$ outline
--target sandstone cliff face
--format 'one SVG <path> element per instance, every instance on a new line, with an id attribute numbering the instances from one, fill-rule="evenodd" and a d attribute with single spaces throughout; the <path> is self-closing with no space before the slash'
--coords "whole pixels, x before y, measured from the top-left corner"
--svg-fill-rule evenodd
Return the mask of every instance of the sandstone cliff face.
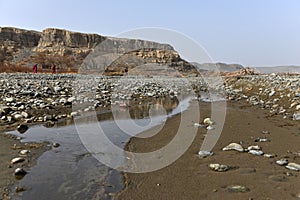
<path id="1" fill-rule="evenodd" d="M 94 47 L 105 39 L 105 37 L 95 34 L 87 34 L 58 29 L 50 28 L 43 30 L 41 36 L 38 46 L 39 48 L 58 46 L 56 45 L 63 46 L 73 48 L 94 48 Z"/>
<path id="2" fill-rule="evenodd" d="M 0 27 L 0 43 L 3 45 L 8 45 L 6 46 L 12 45 L 16 45 L 20 47 L 34 47 L 38 45 L 41 35 L 41 33 L 34 31 L 30 31 L 21 29 L 5 27 L 3 28 Z"/>

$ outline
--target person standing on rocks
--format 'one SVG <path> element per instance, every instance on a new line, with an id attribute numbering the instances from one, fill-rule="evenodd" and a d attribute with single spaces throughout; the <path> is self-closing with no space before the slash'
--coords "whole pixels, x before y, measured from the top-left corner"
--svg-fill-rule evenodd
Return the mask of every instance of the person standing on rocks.
<path id="1" fill-rule="evenodd" d="M 56 65 L 54 64 L 53 63 L 51 68 L 52 70 L 52 74 L 56 74 Z"/>
<path id="2" fill-rule="evenodd" d="M 36 63 L 33 67 L 33 73 L 36 74 L 37 72 L 37 65 Z"/>

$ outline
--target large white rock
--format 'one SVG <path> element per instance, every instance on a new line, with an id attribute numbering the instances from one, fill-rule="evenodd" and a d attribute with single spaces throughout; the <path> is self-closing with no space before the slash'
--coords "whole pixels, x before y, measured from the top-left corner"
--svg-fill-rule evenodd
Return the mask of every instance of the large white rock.
<path id="1" fill-rule="evenodd" d="M 245 151 L 244 150 L 244 149 L 240 144 L 234 143 L 232 143 L 228 145 L 221 150 L 225 151 L 234 150 L 241 152 Z"/>
<path id="2" fill-rule="evenodd" d="M 287 164 L 286 168 L 291 170 L 298 171 L 300 170 L 300 164 L 294 163 L 288 163 L 288 166 Z"/>

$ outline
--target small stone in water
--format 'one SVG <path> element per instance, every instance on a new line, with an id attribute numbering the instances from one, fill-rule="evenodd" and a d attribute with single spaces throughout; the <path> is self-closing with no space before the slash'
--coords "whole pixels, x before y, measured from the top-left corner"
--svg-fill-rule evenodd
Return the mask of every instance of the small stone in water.
<path id="1" fill-rule="evenodd" d="M 53 143 L 53 145 L 52 146 L 56 148 L 60 146 L 60 144 L 58 143 Z"/>
<path id="2" fill-rule="evenodd" d="M 14 173 L 14 175 L 18 177 L 19 178 L 20 178 L 26 175 L 27 173 L 24 169 L 20 168 L 17 168 Z"/>
<path id="3" fill-rule="evenodd" d="M 16 187 L 15 190 L 16 193 L 22 192 L 26 191 L 26 188 L 22 187 Z"/>
<path id="4" fill-rule="evenodd" d="M 22 134 L 26 132 L 28 130 L 28 126 L 23 124 L 21 124 L 17 127 L 17 131 Z"/>

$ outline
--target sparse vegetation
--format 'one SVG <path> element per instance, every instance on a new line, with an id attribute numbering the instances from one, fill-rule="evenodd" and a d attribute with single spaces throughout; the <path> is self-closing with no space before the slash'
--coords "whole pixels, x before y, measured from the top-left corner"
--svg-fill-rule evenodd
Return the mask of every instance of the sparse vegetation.
<path id="1" fill-rule="evenodd" d="M 41 52 L 36 54 L 31 58 L 32 62 L 39 64 L 43 69 L 50 69 L 52 64 L 54 64 L 56 65 L 58 70 L 60 71 L 72 73 L 77 73 L 78 69 L 75 67 L 79 65 L 79 61 L 76 60 L 73 56 L 67 55 L 61 56 L 63 55 L 55 54 L 47 54 L 43 52 Z"/>
<path id="2" fill-rule="evenodd" d="M 33 71 L 32 67 L 25 66 L 12 64 L 10 63 L 6 63 L 0 62 L 0 73 L 13 73 L 17 72 L 26 73 L 32 73 Z M 77 73 L 77 69 L 73 68 L 57 68 L 57 73 Z M 50 73 L 52 72 L 50 67 L 38 67 L 38 73 Z"/>

